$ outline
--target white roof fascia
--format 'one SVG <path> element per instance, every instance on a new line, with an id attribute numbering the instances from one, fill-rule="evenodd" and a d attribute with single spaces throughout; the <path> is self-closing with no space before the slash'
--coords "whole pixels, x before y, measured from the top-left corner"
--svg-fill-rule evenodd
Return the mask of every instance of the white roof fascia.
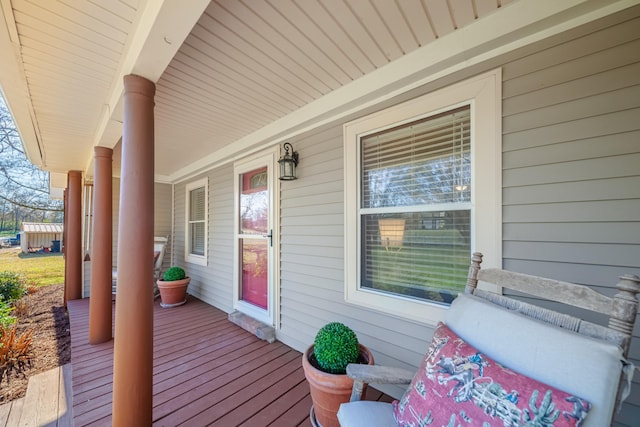
<path id="1" fill-rule="evenodd" d="M 108 100 L 106 100 L 100 121 L 94 137 L 94 146 L 101 146 L 112 148 L 120 141 L 123 116 L 123 110 L 124 76 L 131 74 L 139 75 L 153 82 L 157 82 L 209 4 L 210 0 L 190 0 L 187 5 L 183 0 L 147 0 L 139 17 L 135 31 L 130 37 L 128 46 L 114 79 Z M 86 174 L 93 176 L 93 152 L 86 166 Z"/>

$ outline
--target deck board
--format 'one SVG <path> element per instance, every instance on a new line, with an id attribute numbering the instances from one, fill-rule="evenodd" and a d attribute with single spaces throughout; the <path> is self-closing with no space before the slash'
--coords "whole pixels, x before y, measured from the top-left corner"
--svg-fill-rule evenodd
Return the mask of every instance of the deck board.
<path id="1" fill-rule="evenodd" d="M 257 338 L 227 320 L 227 314 L 190 296 L 188 304 L 170 309 L 161 309 L 157 301 L 154 308 L 153 426 L 199 425 L 311 426 L 308 418 L 311 400 L 301 364 L 302 354 L 279 342 L 270 344 Z M 71 325 L 72 347 L 73 413 L 75 426 L 102 426 L 111 424 L 113 366 L 113 341 L 92 346 L 88 344 L 88 299 L 68 302 Z M 389 398 L 371 387 L 366 398 L 373 400 L 384 400 Z"/>
<path id="2" fill-rule="evenodd" d="M 24 398 L 20 398 L 10 402 L 0 405 L 0 427 L 10 427 L 19 425 L 20 419 L 24 405 Z"/>

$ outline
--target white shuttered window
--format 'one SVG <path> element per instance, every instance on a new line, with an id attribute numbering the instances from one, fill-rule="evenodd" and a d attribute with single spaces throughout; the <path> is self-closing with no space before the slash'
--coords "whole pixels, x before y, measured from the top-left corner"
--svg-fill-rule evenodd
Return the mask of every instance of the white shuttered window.
<path id="1" fill-rule="evenodd" d="M 207 233 L 208 203 L 208 183 L 207 179 L 203 179 L 187 184 L 186 189 L 186 228 L 185 251 L 185 261 L 202 265 L 206 265 L 207 259 Z"/>
<path id="2" fill-rule="evenodd" d="M 464 288 L 471 255 L 476 250 L 484 253 L 483 267 L 501 267 L 501 148 L 500 139 L 501 117 L 501 70 L 496 70 L 344 124 L 345 192 L 345 298 L 347 302 L 397 316 L 433 324 L 442 319 L 447 306 Z"/>

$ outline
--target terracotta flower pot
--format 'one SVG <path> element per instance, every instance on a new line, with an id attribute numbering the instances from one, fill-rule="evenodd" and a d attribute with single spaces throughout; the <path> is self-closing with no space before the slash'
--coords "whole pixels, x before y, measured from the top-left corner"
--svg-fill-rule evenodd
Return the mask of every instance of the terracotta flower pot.
<path id="1" fill-rule="evenodd" d="M 302 363 L 306 378 L 309 384 L 316 420 L 323 427 L 340 427 L 337 417 L 337 413 L 341 404 L 349 401 L 353 385 L 353 380 L 346 375 L 334 374 L 323 372 L 312 365 L 309 358 L 313 353 L 313 344 L 305 352 L 302 357 Z M 374 361 L 373 356 L 369 349 L 359 343 L 360 351 L 360 358 L 367 361 L 368 365 L 373 365 Z"/>
<path id="2" fill-rule="evenodd" d="M 186 303 L 186 291 L 191 279 L 188 277 L 181 280 L 171 281 L 157 280 L 157 283 L 161 298 L 161 307 L 166 308 L 179 306 Z"/>

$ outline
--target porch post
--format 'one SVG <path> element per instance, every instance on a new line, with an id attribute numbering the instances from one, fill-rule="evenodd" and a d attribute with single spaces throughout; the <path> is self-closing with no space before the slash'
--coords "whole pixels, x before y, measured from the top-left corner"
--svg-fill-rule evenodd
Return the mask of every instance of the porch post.
<path id="1" fill-rule="evenodd" d="M 124 121 L 123 126 L 118 247 L 118 286 L 116 296 L 116 314 L 114 359 L 113 406 L 112 426 L 150 426 L 152 422 L 153 324 L 153 279 L 154 187 L 154 104 L 155 86 L 153 82 L 136 75 L 126 75 L 124 79 Z"/>
<path id="2" fill-rule="evenodd" d="M 63 234 L 61 244 L 61 251 L 65 260 L 64 277 L 64 293 L 63 298 L 65 307 L 67 306 L 68 272 L 66 260 L 66 246 L 68 227 L 68 181 L 69 179 L 67 175 L 67 185 L 63 193 Z"/>
<path id="3" fill-rule="evenodd" d="M 68 176 L 66 224 L 67 228 L 66 236 L 67 238 L 65 254 L 65 275 L 66 301 L 82 298 L 82 172 L 78 171 L 69 171 Z"/>
<path id="4" fill-rule="evenodd" d="M 93 215 L 91 284 L 89 320 L 89 344 L 98 344 L 111 340 L 112 336 L 112 158 L 113 150 L 105 147 L 95 147 L 95 162 L 93 208 Z"/>

